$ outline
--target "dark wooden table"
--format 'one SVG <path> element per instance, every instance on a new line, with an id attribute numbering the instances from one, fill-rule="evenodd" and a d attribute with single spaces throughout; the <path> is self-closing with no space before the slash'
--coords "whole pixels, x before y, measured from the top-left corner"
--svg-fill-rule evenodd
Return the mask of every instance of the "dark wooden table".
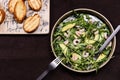
<path id="1" fill-rule="evenodd" d="M 51 20 L 50 29 L 50 33 L 46 35 L 33 35 L 29 36 L 19 35 L 0 35 L 0 80 L 36 80 L 37 77 L 46 69 L 48 64 L 55 58 L 52 53 L 50 45 L 50 34 L 53 26 L 57 19 L 66 12 L 72 9 L 77 8 L 88 8 L 93 9 L 99 12 L 105 16 L 107 17 L 114 27 L 115 29 L 117 25 L 120 24 L 120 0 L 51 0 L 51 9 L 50 22 Z M 119 74 L 120 72 L 120 42 L 119 44 L 120 36 L 119 38 L 120 34 L 119 32 L 117 35 L 117 42 L 116 49 L 114 55 L 115 56 L 108 64 L 98 71 L 98 73 L 94 72 L 86 74 L 78 73 L 73 72 L 68 70 L 62 66 L 61 65 L 55 70 L 51 72 L 42 80 L 120 80 L 119 78 L 120 78 Z"/>

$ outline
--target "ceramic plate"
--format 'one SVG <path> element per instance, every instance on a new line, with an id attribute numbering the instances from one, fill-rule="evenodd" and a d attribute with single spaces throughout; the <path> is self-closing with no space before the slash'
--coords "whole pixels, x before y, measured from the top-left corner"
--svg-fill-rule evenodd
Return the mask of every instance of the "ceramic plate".
<path id="1" fill-rule="evenodd" d="M 76 32 L 73 31 L 78 29 L 78 27 L 80 27 L 80 25 L 79 26 L 78 25 L 76 26 L 76 29 L 74 28 L 73 30 L 70 30 L 71 27 L 71 25 L 73 25 L 73 23 L 72 24 L 66 27 L 66 30 L 67 30 L 67 27 L 69 30 L 65 32 L 64 31 L 60 31 L 60 30 L 63 30 L 63 26 L 64 24 L 60 22 L 64 22 L 64 23 L 67 23 L 67 21 L 70 21 L 73 22 L 74 21 L 74 23 L 78 20 L 75 19 L 75 17 L 73 17 L 73 14 L 75 14 L 75 13 L 89 14 L 89 17 L 91 17 L 92 20 L 91 21 L 101 21 L 104 22 L 104 24 L 106 24 L 111 32 L 113 32 L 114 30 L 113 27 L 110 22 L 108 21 L 108 19 L 106 18 L 101 14 L 99 12 L 96 11 L 91 9 L 87 9 L 87 8 L 78 8 L 78 9 L 74 9 L 74 13 L 73 10 L 72 10 L 64 14 L 64 15 L 63 15 L 57 21 L 54 26 L 51 33 L 51 48 L 52 48 L 53 53 L 55 55 L 55 57 L 58 57 L 59 54 L 59 57 L 62 57 L 63 60 L 64 60 L 64 62 L 66 61 L 67 62 L 67 60 L 70 60 L 70 63 L 68 62 L 68 65 L 62 62 L 61 63 L 63 66 L 72 71 L 74 71 L 74 72 L 80 72 L 80 73 L 88 73 L 88 72 L 96 71 L 97 70 L 97 68 L 94 68 L 92 69 L 93 68 L 89 69 L 92 64 L 86 68 L 88 68 L 88 70 L 86 69 L 86 70 L 82 70 L 82 69 L 79 63 L 82 61 L 78 62 L 77 60 L 76 62 L 75 61 L 73 62 L 71 61 L 72 57 L 71 57 L 72 52 L 74 54 L 74 52 L 80 54 L 79 56 L 77 55 L 80 58 L 81 58 L 80 55 L 83 55 L 81 53 L 82 50 L 80 50 L 80 44 L 79 44 L 79 47 L 76 46 L 74 43 L 74 40 L 78 39 L 77 40 L 80 40 L 80 37 L 77 36 Z M 116 37 L 115 36 L 112 43 L 112 47 L 110 51 L 109 56 L 107 56 L 107 60 L 106 61 L 102 62 L 102 64 L 99 65 L 99 68 L 101 68 L 106 65 L 112 57 L 112 55 L 114 54 L 115 48 L 116 47 Z M 71 43 L 72 40 L 70 40 L 70 37 L 67 37 L 67 38 L 65 37 L 64 36 L 72 36 L 71 39 L 73 39 L 74 37 L 73 44 Z M 86 62 L 88 61 L 87 66 L 89 62 L 87 59 L 90 59 L 88 58 L 86 59 L 87 60 Z M 59 34 L 63 34 L 63 35 L 61 35 L 62 37 L 61 38 Z M 63 48 L 63 52 L 61 53 L 62 49 Z M 82 45 L 85 43 L 86 44 L 85 42 L 82 43 Z M 58 49 L 59 47 L 62 47 L 62 48 Z M 61 41 L 60 44 L 59 44 L 59 41 Z M 63 41 L 63 45 L 59 45 L 62 44 Z M 66 54 L 64 58 L 64 54 Z M 84 56 L 83 59 L 85 60 Z M 87 21 L 87 18 L 86 18 L 86 21 Z M 87 25 L 84 23 L 84 25 Z M 60 40 L 57 42 L 57 40 Z M 77 44 L 79 41 L 77 41 Z M 78 48 L 78 51 L 77 51 L 77 48 Z M 79 23 L 80 24 L 82 25 L 81 23 Z M 79 18 L 81 20 L 81 18 Z M 83 21 L 81 21 L 82 23 Z M 60 29 L 62 27 L 62 29 Z M 72 35 L 74 35 L 73 37 Z M 64 40 L 66 40 L 65 42 Z M 67 43 L 67 41 L 69 42 Z M 72 46 L 71 48 L 70 46 Z M 73 46 L 74 48 L 72 48 Z M 79 50 L 81 51 L 79 52 Z M 63 55 L 61 55 L 63 53 Z M 69 53 L 71 53 L 70 55 Z M 74 56 L 73 58 L 75 58 Z M 74 64 L 74 62 L 76 63 Z M 79 14 L 77 15 L 78 16 Z M 80 31 L 80 28 L 79 28 Z M 98 42 L 96 43 L 97 44 Z M 58 43 L 58 44 L 55 44 Z M 81 60 L 81 59 L 78 59 Z M 85 18 L 85 16 L 84 17 Z M 72 21 L 72 20 L 74 20 Z M 70 23 L 68 22 L 70 24 Z M 65 30 L 65 28 L 64 29 Z M 71 34 L 72 33 L 72 35 Z M 55 34 L 57 34 L 55 35 Z M 65 35 L 63 36 L 63 35 Z M 63 40 L 63 39 L 65 39 Z M 87 45 L 89 45 L 87 44 Z M 84 47 L 82 46 L 82 47 Z M 90 52 L 90 53 L 92 53 Z M 95 58 L 93 57 L 93 58 Z M 76 20 L 76 21 L 75 20 Z M 78 24 L 78 23 L 77 24 Z M 65 27 L 65 26 L 64 26 Z M 74 26 L 73 26 L 74 27 Z M 78 27 L 77 27 L 78 26 Z M 84 28 L 85 29 L 85 28 Z M 71 31 L 71 32 L 70 32 Z M 81 33 L 81 32 L 80 32 Z M 75 35 L 74 34 L 75 34 Z M 80 36 L 81 36 L 81 35 Z M 82 37 L 83 38 L 83 37 Z M 56 43 L 55 43 L 56 42 Z M 67 44 L 66 44 L 67 43 Z M 85 46 L 85 45 L 84 45 Z M 69 47 L 68 46 L 69 46 Z M 63 48 L 64 47 L 64 48 Z M 76 48 L 75 48 L 76 47 Z M 71 52 L 70 52 L 71 51 Z M 60 52 L 60 53 L 59 53 Z M 89 54 L 89 53 L 88 53 Z M 67 57 L 66 57 L 67 56 Z M 69 56 L 69 57 L 68 57 Z M 66 59 L 66 60 L 65 60 Z M 78 62 L 78 63 L 77 62 Z M 84 65 L 84 64 L 83 64 Z M 79 66 L 78 66 L 79 65 Z M 75 67 L 74 67 L 75 66 Z M 80 66 L 80 67 L 79 66 Z M 78 67 L 78 68 L 77 68 Z"/>

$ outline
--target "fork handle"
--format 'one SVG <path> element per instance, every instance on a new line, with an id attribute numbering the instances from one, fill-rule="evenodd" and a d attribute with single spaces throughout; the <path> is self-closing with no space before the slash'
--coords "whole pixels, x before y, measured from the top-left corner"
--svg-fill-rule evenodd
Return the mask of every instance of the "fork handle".
<path id="1" fill-rule="evenodd" d="M 44 71 L 36 80 L 41 80 L 48 74 L 49 70 L 48 69 Z"/>
<path id="2" fill-rule="evenodd" d="M 99 51 L 99 53 L 101 53 L 107 45 L 118 32 L 120 29 L 120 25 L 117 26 L 117 27 L 113 32 L 104 43 L 100 48 Z"/>

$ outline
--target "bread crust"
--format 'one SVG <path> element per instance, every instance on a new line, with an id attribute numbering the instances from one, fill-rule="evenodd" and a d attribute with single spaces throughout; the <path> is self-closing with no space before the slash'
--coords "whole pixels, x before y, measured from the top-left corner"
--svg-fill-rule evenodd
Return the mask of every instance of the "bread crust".
<path id="1" fill-rule="evenodd" d="M 22 1 L 24 0 L 21 0 L 17 2 L 15 6 L 14 12 L 14 16 L 16 20 L 18 23 L 22 23 L 26 15 L 27 9 L 24 2 Z"/>
<path id="2" fill-rule="evenodd" d="M 9 0 L 8 7 L 8 9 L 10 13 L 14 13 L 15 6 L 16 4 L 19 0 Z"/>
<path id="3" fill-rule="evenodd" d="M 25 32 L 30 33 L 34 31 L 39 27 L 40 21 L 40 16 L 37 14 L 34 15 L 29 17 L 24 21 L 23 28 Z"/>
<path id="4" fill-rule="evenodd" d="M 0 24 L 2 24 L 5 18 L 5 14 L 6 15 L 4 10 L 2 9 L 0 9 Z"/>
<path id="5" fill-rule="evenodd" d="M 28 0 L 28 3 L 31 9 L 35 11 L 39 11 L 41 9 L 42 5 L 42 1 L 40 0 Z"/>

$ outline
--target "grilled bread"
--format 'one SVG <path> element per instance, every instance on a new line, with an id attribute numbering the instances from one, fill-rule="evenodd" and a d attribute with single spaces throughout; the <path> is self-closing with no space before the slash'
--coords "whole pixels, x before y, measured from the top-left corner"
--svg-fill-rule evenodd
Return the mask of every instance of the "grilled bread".
<path id="1" fill-rule="evenodd" d="M 10 13 L 14 13 L 15 6 L 18 1 L 21 1 L 19 0 L 9 0 L 8 7 Z"/>
<path id="2" fill-rule="evenodd" d="M 28 5 L 29 3 L 30 8 L 36 11 L 39 11 L 41 9 L 42 5 L 42 1 L 40 0 L 28 0 Z"/>
<path id="3" fill-rule="evenodd" d="M 3 9 L 0 9 L 0 23 L 1 25 L 4 20 L 5 18 L 5 13 Z"/>
<path id="4" fill-rule="evenodd" d="M 15 18 L 18 23 L 22 23 L 26 15 L 27 8 L 26 7 L 24 2 L 22 1 L 24 0 L 19 0 L 16 4 L 15 6 L 14 13 Z"/>
<path id="5" fill-rule="evenodd" d="M 40 16 L 37 14 L 33 15 L 35 16 L 31 16 L 27 18 L 24 22 L 23 27 L 24 31 L 29 33 L 34 31 L 39 27 L 40 21 Z"/>

